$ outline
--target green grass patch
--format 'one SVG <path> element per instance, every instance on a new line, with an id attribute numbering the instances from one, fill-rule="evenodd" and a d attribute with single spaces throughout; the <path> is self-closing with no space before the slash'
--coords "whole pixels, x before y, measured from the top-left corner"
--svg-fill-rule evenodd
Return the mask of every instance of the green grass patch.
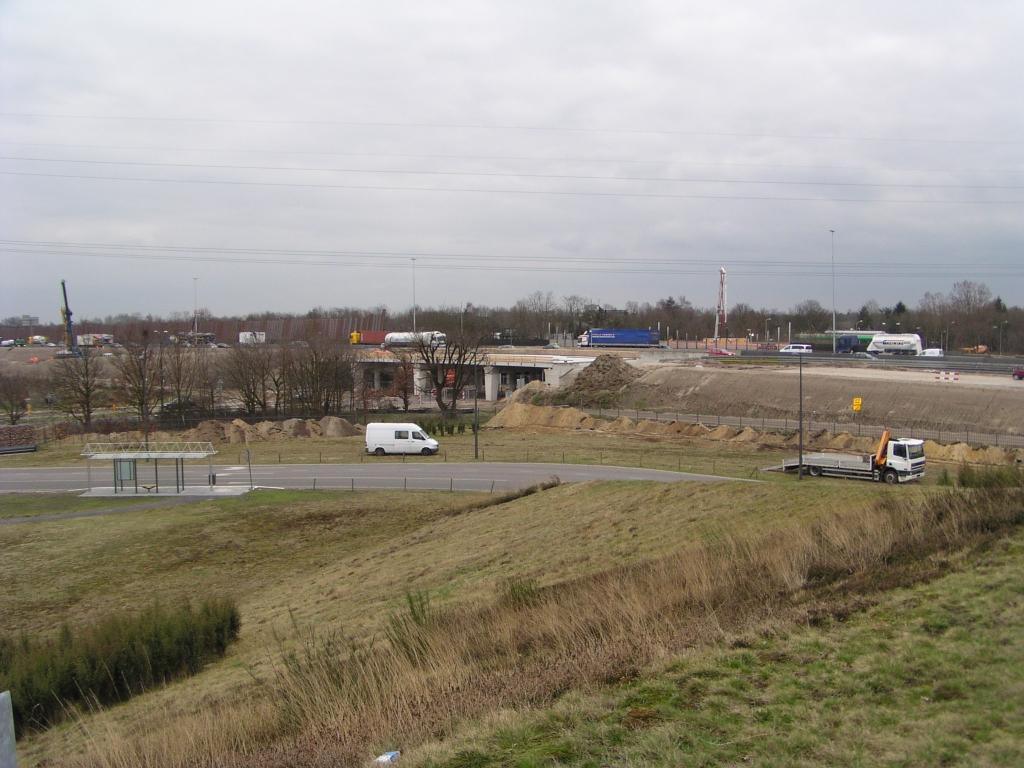
<path id="1" fill-rule="evenodd" d="M 107 615 L 76 631 L 65 624 L 56 638 L 35 640 L 26 633 L 18 637 L 0 636 L 0 690 L 11 690 L 15 729 L 21 736 L 28 730 L 44 729 L 64 719 L 72 705 L 103 706 L 124 701 L 174 679 L 198 673 L 206 663 L 221 656 L 238 636 L 241 620 L 237 606 L 231 599 L 208 599 L 195 608 L 187 603 L 170 610 L 157 603 L 134 615 Z"/>
<path id="2" fill-rule="evenodd" d="M 769 766 L 1012 766 L 1024 764 L 1024 592 L 1019 576 L 1024 566 L 1024 539 L 1019 532 L 974 557 L 966 568 L 929 583 L 887 593 L 859 612 L 837 611 L 823 619 L 790 630 L 778 629 L 725 638 L 717 645 L 673 657 L 634 681 L 587 693 L 570 692 L 551 708 L 504 716 L 500 726 L 477 728 L 477 734 L 448 746 L 433 744 L 409 756 L 411 765 L 430 767 L 559 765 L 700 766 L 751 764 Z"/>
<path id="3" fill-rule="evenodd" d="M 104 509 L 111 509 L 142 504 L 153 499 L 138 497 L 130 499 L 102 498 L 83 498 L 77 495 L 68 493 L 13 493 L 0 495 L 0 519 L 6 519 L 68 513 Z"/>

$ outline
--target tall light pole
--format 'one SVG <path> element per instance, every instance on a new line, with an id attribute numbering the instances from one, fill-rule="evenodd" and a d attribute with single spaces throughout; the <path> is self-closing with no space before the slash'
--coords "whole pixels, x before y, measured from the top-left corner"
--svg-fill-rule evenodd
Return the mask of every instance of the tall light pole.
<path id="1" fill-rule="evenodd" d="M 836 313 L 835 290 L 835 272 L 834 249 L 834 236 L 835 230 L 830 229 L 831 237 L 831 255 L 832 277 L 832 347 L 833 356 L 836 354 Z"/>
<path id="2" fill-rule="evenodd" d="M 770 337 L 769 324 L 773 318 L 767 317 L 765 323 L 765 343 L 770 343 Z"/>
<path id="3" fill-rule="evenodd" d="M 416 271 L 415 267 L 416 263 L 416 258 L 412 258 L 412 279 L 413 301 L 412 319 L 413 325 L 413 332 L 417 332 L 416 315 Z"/>

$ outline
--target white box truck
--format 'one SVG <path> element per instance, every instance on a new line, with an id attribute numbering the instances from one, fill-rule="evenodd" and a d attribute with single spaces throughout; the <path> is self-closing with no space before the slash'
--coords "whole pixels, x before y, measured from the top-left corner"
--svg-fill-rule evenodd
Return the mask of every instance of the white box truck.
<path id="1" fill-rule="evenodd" d="M 390 454 L 413 454 L 432 455 L 438 453 L 439 443 L 427 435 L 421 427 L 414 423 L 368 423 L 365 429 L 365 452 L 379 456 Z"/>
<path id="2" fill-rule="evenodd" d="M 259 331 L 254 332 L 251 331 L 247 332 L 240 332 L 238 335 L 238 344 L 245 345 L 262 344 L 266 343 L 266 333 Z"/>

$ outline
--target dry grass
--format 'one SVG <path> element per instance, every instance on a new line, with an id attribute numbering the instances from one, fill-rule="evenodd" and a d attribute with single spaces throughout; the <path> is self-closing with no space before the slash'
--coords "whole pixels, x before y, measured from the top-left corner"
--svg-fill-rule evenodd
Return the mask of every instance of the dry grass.
<path id="1" fill-rule="evenodd" d="M 506 556 L 531 558 L 530 544 L 552 550 L 573 545 L 547 529 L 529 533 L 530 509 L 542 508 L 579 532 L 581 527 L 571 514 L 572 494 L 584 494 L 577 507 L 598 508 L 589 521 L 604 514 L 621 515 L 620 522 L 662 505 L 676 508 L 675 526 L 689 529 L 671 544 L 660 530 L 646 549 L 651 557 L 630 550 L 589 569 L 585 561 L 566 568 L 548 584 L 510 589 L 509 573 L 493 562 L 493 553 L 474 564 L 491 588 L 490 598 L 437 607 L 417 597 L 404 609 L 392 602 L 389 643 L 351 642 L 341 633 L 313 634 L 299 621 L 296 643 L 261 678 L 269 696 L 239 695 L 232 701 L 232 717 L 212 718 L 206 709 L 181 712 L 164 728 L 151 728 L 144 737 L 109 718 L 87 729 L 97 737 L 82 759 L 62 761 L 65 765 L 356 765 L 374 751 L 444 736 L 464 717 L 504 706 L 548 702 L 565 690 L 632 676 L 639 667 L 662 654 L 721 637 L 723 633 L 788 621 L 799 615 L 816 621 L 825 611 L 847 610 L 850 596 L 912 582 L 942 571 L 943 555 L 1024 521 L 1024 504 L 1018 491 L 878 494 L 873 502 L 830 512 L 828 504 L 791 516 L 760 508 L 780 486 L 761 486 L 759 499 L 733 497 L 716 510 L 721 516 L 698 513 L 691 526 L 680 526 L 679 508 L 700 508 L 689 487 L 683 504 L 662 489 L 631 485 L 614 499 L 615 486 L 625 483 L 561 488 L 499 507 L 428 524 L 423 531 L 398 540 L 376 569 L 393 567 L 409 557 L 418 570 L 426 559 L 431 565 L 420 577 L 392 584 L 410 591 L 430 584 L 447 555 L 434 550 L 465 523 L 470 531 L 494 528 L 497 512 L 516 518 L 508 531 L 489 530 L 484 547 L 499 545 L 510 550 Z M 464 531 L 456 547 L 472 554 L 479 541 Z"/>

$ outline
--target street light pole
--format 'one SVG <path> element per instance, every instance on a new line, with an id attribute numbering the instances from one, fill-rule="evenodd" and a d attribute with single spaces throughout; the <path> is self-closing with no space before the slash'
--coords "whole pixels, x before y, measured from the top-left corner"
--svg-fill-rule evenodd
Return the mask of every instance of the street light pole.
<path id="1" fill-rule="evenodd" d="M 798 480 L 802 480 L 803 474 L 803 412 L 802 381 L 803 355 L 798 353 L 799 383 L 799 443 L 798 476 Z"/>
<path id="2" fill-rule="evenodd" d="M 835 230 L 830 229 L 831 237 L 832 287 L 832 354 L 836 355 L 836 313 L 835 290 L 835 272 L 834 249 L 834 236 Z"/>
<path id="3" fill-rule="evenodd" d="M 412 315 L 413 329 L 414 334 L 417 331 L 416 318 L 416 258 L 412 258 L 412 279 L 413 301 Z"/>
<path id="4" fill-rule="evenodd" d="M 198 334 L 198 316 L 197 293 L 197 285 L 198 277 L 193 277 L 194 285 L 194 326 L 193 331 L 195 336 L 199 335 Z"/>

